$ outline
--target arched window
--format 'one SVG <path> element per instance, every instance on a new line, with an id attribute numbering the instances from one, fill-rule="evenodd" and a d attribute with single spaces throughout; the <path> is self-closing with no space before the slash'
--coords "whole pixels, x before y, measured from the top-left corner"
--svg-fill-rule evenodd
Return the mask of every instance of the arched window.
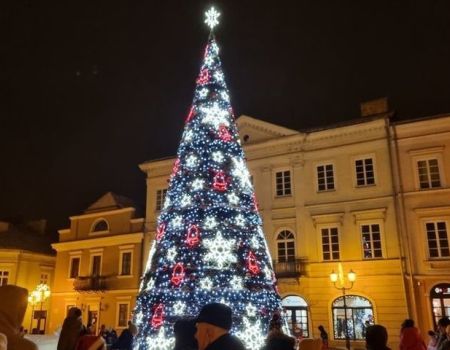
<path id="1" fill-rule="evenodd" d="M 294 261 L 296 256 L 295 251 L 295 237 L 292 231 L 284 230 L 277 235 L 277 245 L 278 261 L 283 262 Z"/>
<path id="2" fill-rule="evenodd" d="M 284 314 L 290 330 L 292 335 L 296 334 L 297 335 L 301 332 L 302 337 L 309 337 L 309 329 L 308 310 L 308 306 L 306 302 L 303 298 L 299 296 L 295 296 L 291 295 L 286 297 L 282 299 L 282 303 Z"/>
<path id="3" fill-rule="evenodd" d="M 355 295 L 347 295 L 344 303 L 344 296 L 338 298 L 333 301 L 332 307 L 334 334 L 335 339 L 346 339 L 345 328 L 345 322 L 347 319 L 348 334 L 350 339 L 357 340 L 361 340 L 365 339 L 365 331 L 368 326 L 374 324 L 373 308 L 371 302 L 367 299 L 363 297 Z"/>
<path id="4" fill-rule="evenodd" d="M 91 232 L 102 232 L 107 231 L 109 230 L 109 226 L 106 220 L 102 219 L 96 221 L 92 227 Z"/>
<path id="5" fill-rule="evenodd" d="M 442 283 L 434 286 L 430 292 L 430 296 L 432 307 L 434 326 L 436 327 L 439 319 L 446 316 L 449 317 L 450 315 L 450 284 L 446 283 Z"/>

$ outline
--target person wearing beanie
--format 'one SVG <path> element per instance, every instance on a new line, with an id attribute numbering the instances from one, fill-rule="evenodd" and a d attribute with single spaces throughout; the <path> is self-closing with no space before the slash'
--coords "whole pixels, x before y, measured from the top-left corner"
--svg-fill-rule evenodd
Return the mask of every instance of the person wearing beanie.
<path id="1" fill-rule="evenodd" d="M 239 339 L 229 333 L 232 325 L 232 311 L 228 306 L 218 303 L 212 303 L 204 306 L 201 310 L 196 320 L 196 325 L 197 331 L 195 335 L 198 342 L 198 350 L 245 350 L 245 347 Z"/>

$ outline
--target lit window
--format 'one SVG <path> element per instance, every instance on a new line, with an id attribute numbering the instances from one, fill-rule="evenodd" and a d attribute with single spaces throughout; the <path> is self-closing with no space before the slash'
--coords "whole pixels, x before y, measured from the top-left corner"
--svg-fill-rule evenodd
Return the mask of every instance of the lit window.
<path id="1" fill-rule="evenodd" d="M 342 296 L 334 300 L 332 305 L 333 323 L 333 331 L 335 339 L 346 339 L 345 328 L 345 323 L 347 320 L 347 326 L 349 338 L 353 340 L 364 340 L 366 327 L 375 323 L 373 315 L 373 307 L 369 300 L 360 296 L 354 295 L 347 295 L 346 297 Z M 344 305 L 344 297 L 345 299 L 345 305 Z"/>
<path id="2" fill-rule="evenodd" d="M 333 190 L 335 189 L 334 178 L 334 172 L 333 165 L 331 164 L 325 164 L 327 165 L 323 165 L 317 166 L 317 178 L 318 182 L 317 187 L 318 185 L 318 191 L 324 191 Z"/>
<path id="3" fill-rule="evenodd" d="M 292 194 L 291 187 L 291 175 L 289 170 L 285 171 L 276 172 L 276 195 L 279 196 L 287 196 Z"/>
<path id="4" fill-rule="evenodd" d="M 288 296 L 282 299 L 282 304 L 284 317 L 286 320 L 291 333 L 296 335 L 301 332 L 301 336 L 306 338 L 309 337 L 309 327 L 308 306 L 305 300 L 298 296 Z"/>
<path id="5" fill-rule="evenodd" d="M 429 159 L 425 160 L 421 160 L 417 161 L 417 165 L 419 180 L 420 189 L 438 188 L 441 187 L 441 183 L 440 178 L 438 160 L 436 159 Z"/>
<path id="6" fill-rule="evenodd" d="M 40 284 L 46 284 L 48 285 L 49 276 L 48 273 L 41 273 L 40 278 Z"/>
<path id="7" fill-rule="evenodd" d="M 282 262 L 295 261 L 295 236 L 291 231 L 283 230 L 278 234 L 277 239 L 277 243 L 278 261 Z"/>
<path id="8" fill-rule="evenodd" d="M 72 257 L 70 261 L 70 267 L 69 274 L 69 278 L 77 278 L 79 275 L 80 262 L 80 258 L 78 257 Z"/>
<path id="9" fill-rule="evenodd" d="M 450 255 L 448 236 L 446 225 L 446 222 L 442 221 L 437 222 L 430 222 L 426 223 L 427 238 L 429 254 L 429 257 L 432 258 L 449 257 Z"/>
<path id="10" fill-rule="evenodd" d="M 118 312 L 117 323 L 117 327 L 123 328 L 128 326 L 128 312 L 129 304 L 127 303 L 122 303 L 118 304 Z"/>
<path id="11" fill-rule="evenodd" d="M 91 232 L 101 232 L 108 231 L 109 229 L 107 221 L 103 219 L 101 219 L 94 224 Z"/>
<path id="12" fill-rule="evenodd" d="M 159 211 L 162 209 L 166 195 L 167 191 L 167 189 L 158 189 L 156 193 L 156 210 Z"/>
<path id="13" fill-rule="evenodd" d="M 442 283 L 434 286 L 430 292 L 430 296 L 432 308 L 433 318 L 435 329 L 439 320 L 443 317 L 450 317 L 450 284 L 446 283 Z"/>
<path id="14" fill-rule="evenodd" d="M 126 275 L 131 275 L 132 271 L 131 272 L 132 260 L 132 252 L 130 251 L 123 251 L 125 252 L 121 252 L 121 272 L 120 274 L 125 276 Z"/>
<path id="15" fill-rule="evenodd" d="M 364 159 L 359 159 L 355 161 L 356 180 L 357 186 L 363 186 L 374 185 L 375 183 L 374 170 L 373 159 L 371 158 L 366 158 Z"/>
<path id="16" fill-rule="evenodd" d="M 361 225 L 362 244 L 363 252 L 363 256 L 365 259 L 378 258 L 382 257 L 381 237 L 380 228 L 380 224 L 369 224 L 367 225 Z"/>
<path id="17" fill-rule="evenodd" d="M 5 270 L 0 270 L 0 286 L 7 285 L 8 283 L 9 275 L 9 271 Z"/>
<path id="18" fill-rule="evenodd" d="M 340 258 L 339 244 L 338 233 L 338 227 L 331 227 L 329 228 L 321 228 L 322 242 L 323 260 L 339 260 Z"/>

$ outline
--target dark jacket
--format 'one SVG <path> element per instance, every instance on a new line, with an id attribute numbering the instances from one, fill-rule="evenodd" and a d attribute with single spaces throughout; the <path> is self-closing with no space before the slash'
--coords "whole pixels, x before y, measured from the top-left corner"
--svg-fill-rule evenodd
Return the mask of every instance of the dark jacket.
<path id="1" fill-rule="evenodd" d="M 73 312 L 76 310 L 71 309 L 67 318 L 64 320 L 59 339 L 57 347 L 57 350 L 74 350 L 76 346 L 79 337 L 83 329 L 81 318 L 74 315 Z"/>
<path id="2" fill-rule="evenodd" d="M 225 334 L 220 337 L 208 346 L 207 346 L 205 350 L 246 350 L 244 346 L 240 340 L 234 336 L 233 336 L 229 334 Z"/>
<path id="3" fill-rule="evenodd" d="M 274 331 L 270 332 L 266 340 L 266 344 L 263 348 L 263 350 L 293 350 L 296 342 L 295 339 L 289 336 L 284 334 L 280 331 Z"/>
<path id="4" fill-rule="evenodd" d="M 133 336 L 130 330 L 127 328 L 122 331 L 119 337 L 116 342 L 112 345 L 112 349 L 129 350 L 133 349 L 132 348 Z"/>

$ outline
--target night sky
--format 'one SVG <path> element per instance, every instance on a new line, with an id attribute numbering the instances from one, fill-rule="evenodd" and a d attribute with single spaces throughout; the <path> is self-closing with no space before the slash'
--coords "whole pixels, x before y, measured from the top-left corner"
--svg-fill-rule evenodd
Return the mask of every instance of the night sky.
<path id="1" fill-rule="evenodd" d="M 450 112 L 450 0 L 359 1 L 329 0 L 291 1 L 231 0 L 210 2 L 194 0 L 174 1 L 60 1 L 6 0 L 0 4 L 0 20 L 6 27 L 0 41 L 1 55 L 0 82 L 0 218 L 48 219 L 52 230 L 67 227 L 69 216 L 78 214 L 105 192 L 110 191 L 130 197 L 145 207 L 145 176 L 137 167 L 142 161 L 175 155 L 186 114 L 189 109 L 208 31 L 203 22 L 203 13 L 212 3 L 222 12 L 221 23 L 216 32 L 227 82 L 236 115 L 244 114 L 291 128 L 300 130 L 357 118 L 361 101 L 387 96 L 399 120 Z"/>

